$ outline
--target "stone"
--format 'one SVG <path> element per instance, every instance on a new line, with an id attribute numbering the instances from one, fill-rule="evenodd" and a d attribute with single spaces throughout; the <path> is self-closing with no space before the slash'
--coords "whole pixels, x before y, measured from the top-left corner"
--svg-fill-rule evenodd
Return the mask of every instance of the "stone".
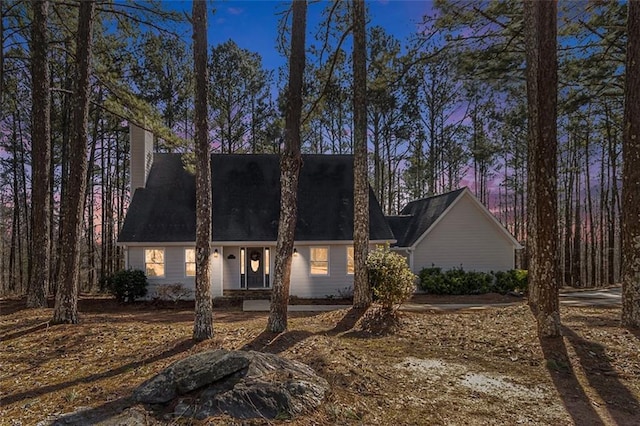
<path id="1" fill-rule="evenodd" d="M 213 383 L 238 371 L 248 366 L 249 360 L 245 357 L 239 356 L 237 352 L 224 353 L 226 352 L 218 349 L 217 351 L 205 352 L 195 355 L 186 359 L 174 368 L 174 375 L 176 379 L 177 390 L 179 394 L 184 394 L 209 384 Z"/>
<path id="2" fill-rule="evenodd" d="M 134 400 L 151 404 L 167 404 L 177 398 L 174 408 L 174 416 L 200 419 L 225 414 L 241 419 L 256 418 L 291 418 L 317 408 L 322 402 L 329 388 L 327 381 L 316 375 L 313 369 L 302 363 L 270 354 L 251 351 L 233 351 L 215 350 L 201 353 L 177 362 L 144 383 L 134 391 Z"/>
<path id="3" fill-rule="evenodd" d="M 157 375 L 146 381 L 133 392 L 134 401 L 150 404 L 165 403 L 180 395 L 184 394 L 214 382 L 246 367 L 249 361 L 225 350 L 214 350 L 200 353 L 176 362 Z"/>

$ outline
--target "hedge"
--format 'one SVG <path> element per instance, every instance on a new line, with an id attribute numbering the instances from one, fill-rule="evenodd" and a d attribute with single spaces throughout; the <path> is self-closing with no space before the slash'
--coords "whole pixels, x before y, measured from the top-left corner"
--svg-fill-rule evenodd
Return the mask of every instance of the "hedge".
<path id="1" fill-rule="evenodd" d="M 465 271 L 460 268 L 456 268 L 443 272 L 441 268 L 435 267 L 421 269 L 419 276 L 419 286 L 421 290 L 431 294 L 441 294 L 454 295 L 495 293 L 506 294 L 512 292 L 519 292 L 526 293 L 527 289 L 527 271 L 515 269 L 507 271 L 489 272 Z"/>

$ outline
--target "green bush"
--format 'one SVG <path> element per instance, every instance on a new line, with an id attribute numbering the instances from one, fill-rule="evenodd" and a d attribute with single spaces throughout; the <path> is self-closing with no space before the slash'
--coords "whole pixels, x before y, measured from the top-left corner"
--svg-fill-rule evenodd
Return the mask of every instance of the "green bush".
<path id="1" fill-rule="evenodd" d="M 465 271 L 460 268 L 456 268 L 443 272 L 440 268 L 432 267 L 430 268 L 424 268 L 420 273 L 420 288 L 428 293 L 433 294 L 461 295 L 466 294 L 483 294 L 494 292 L 502 294 L 506 294 L 510 292 L 526 292 L 527 288 L 527 270 L 514 270 L 493 272 L 489 273 L 473 271 Z"/>
<path id="2" fill-rule="evenodd" d="M 421 289 L 426 290 L 430 293 L 437 294 L 444 294 L 448 292 L 443 274 L 441 268 L 437 267 L 431 267 L 422 269 L 419 274 L 419 285 Z"/>
<path id="3" fill-rule="evenodd" d="M 120 302 L 132 302 L 137 298 L 144 297 L 147 293 L 147 289 L 148 283 L 147 278 L 144 272 L 140 270 L 120 270 L 105 279 L 108 291 Z"/>
<path id="4" fill-rule="evenodd" d="M 415 284 L 418 277 L 412 273 L 404 257 L 396 253 L 391 252 L 387 246 L 383 248 L 379 248 L 369 254 L 366 262 L 369 275 L 369 280 L 371 284 L 374 296 L 379 303 L 381 303 L 383 311 L 392 312 L 400 305 L 408 300 L 412 295 L 415 289 Z"/>

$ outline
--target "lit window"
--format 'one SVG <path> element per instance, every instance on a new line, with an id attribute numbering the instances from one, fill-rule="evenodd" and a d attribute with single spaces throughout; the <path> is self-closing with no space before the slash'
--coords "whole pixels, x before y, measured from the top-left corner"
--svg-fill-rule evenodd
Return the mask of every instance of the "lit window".
<path id="1" fill-rule="evenodd" d="M 240 251 L 240 284 L 241 288 L 244 288 L 246 283 L 245 280 L 245 271 L 246 273 L 245 264 L 245 248 L 241 248 Z"/>
<path id="2" fill-rule="evenodd" d="M 310 247 L 310 257 L 311 275 L 328 275 L 329 271 L 329 247 Z"/>
<path id="3" fill-rule="evenodd" d="M 269 248 L 265 248 L 265 259 L 264 263 L 265 271 L 265 287 L 269 287 L 270 285 L 269 279 L 270 277 L 270 250 Z"/>
<path id="4" fill-rule="evenodd" d="M 145 270 L 147 277 L 163 277 L 165 272 L 164 273 L 165 264 L 164 253 L 164 249 L 145 249 Z"/>
<path id="5" fill-rule="evenodd" d="M 354 248 L 353 246 L 349 246 L 348 248 L 347 246 L 347 274 L 354 274 L 355 269 L 354 262 Z"/>
<path id="6" fill-rule="evenodd" d="M 196 272 L 195 259 L 196 258 L 195 253 L 195 249 L 193 248 L 188 248 L 186 249 L 185 250 L 185 275 L 188 276 L 195 276 Z"/>

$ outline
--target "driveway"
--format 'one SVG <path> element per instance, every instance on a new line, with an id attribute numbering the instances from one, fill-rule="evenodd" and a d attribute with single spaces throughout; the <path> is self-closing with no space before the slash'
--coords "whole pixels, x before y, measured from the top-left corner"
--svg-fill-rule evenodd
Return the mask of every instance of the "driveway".
<path id="1" fill-rule="evenodd" d="M 567 291 L 560 294 L 560 300 L 561 304 L 569 306 L 621 306 L 621 287 L 619 286 L 606 288 L 590 290 Z"/>
<path id="2" fill-rule="evenodd" d="M 560 294 L 560 305 L 584 307 L 588 306 L 615 307 L 621 305 L 621 286 L 590 290 L 563 290 Z M 489 308 L 510 306 L 517 305 L 524 303 L 523 298 L 516 301 L 508 303 L 488 303 L 484 302 L 468 303 L 407 303 L 402 305 L 401 310 L 414 312 L 429 311 L 470 310 L 481 310 Z M 289 305 L 289 311 L 326 311 L 342 309 L 349 307 L 349 305 Z M 243 311 L 269 311 L 269 300 L 244 300 Z"/>
<path id="3" fill-rule="evenodd" d="M 577 306 L 582 307 L 591 306 L 612 307 L 621 306 L 621 286 L 617 286 L 607 288 L 588 290 L 562 290 L 559 295 L 561 305 L 568 306 Z M 509 303 L 483 303 L 445 304 L 431 304 L 427 303 L 421 304 L 404 304 L 401 309 L 408 311 L 447 310 L 480 310 L 492 307 L 502 307 L 516 305 L 523 303 L 523 299 L 518 301 Z"/>

